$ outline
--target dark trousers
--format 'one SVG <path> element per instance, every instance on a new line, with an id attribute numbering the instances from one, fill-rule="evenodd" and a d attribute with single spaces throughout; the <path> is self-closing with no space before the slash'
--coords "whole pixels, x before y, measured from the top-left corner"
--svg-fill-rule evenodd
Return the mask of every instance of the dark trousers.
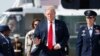
<path id="1" fill-rule="evenodd" d="M 65 56 L 65 55 L 62 50 L 52 50 L 54 49 L 51 50 L 47 49 L 43 49 L 42 51 L 41 49 L 39 56 Z"/>

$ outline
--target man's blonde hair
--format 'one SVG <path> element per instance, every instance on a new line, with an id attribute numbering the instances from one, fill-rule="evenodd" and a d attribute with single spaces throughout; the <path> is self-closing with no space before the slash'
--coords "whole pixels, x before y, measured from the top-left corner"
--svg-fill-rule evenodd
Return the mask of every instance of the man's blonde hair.
<path id="1" fill-rule="evenodd" d="M 53 10 L 55 13 L 55 7 L 53 5 L 49 5 L 45 7 L 45 12 L 48 10 Z"/>

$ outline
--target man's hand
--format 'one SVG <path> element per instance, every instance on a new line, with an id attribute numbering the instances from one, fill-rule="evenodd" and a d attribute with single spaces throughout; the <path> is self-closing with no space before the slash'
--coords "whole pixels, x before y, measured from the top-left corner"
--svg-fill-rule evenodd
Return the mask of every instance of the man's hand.
<path id="1" fill-rule="evenodd" d="M 34 39 L 34 44 L 39 45 L 41 41 L 41 39 L 35 38 Z"/>
<path id="2" fill-rule="evenodd" d="M 61 48 L 61 46 L 58 42 L 55 46 L 54 44 L 54 50 L 62 49 Z"/>

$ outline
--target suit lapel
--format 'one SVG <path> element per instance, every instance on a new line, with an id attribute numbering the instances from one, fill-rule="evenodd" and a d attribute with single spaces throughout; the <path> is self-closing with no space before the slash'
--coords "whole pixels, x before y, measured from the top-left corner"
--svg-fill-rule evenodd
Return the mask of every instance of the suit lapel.
<path id="1" fill-rule="evenodd" d="M 48 25 L 47 20 L 44 20 L 43 25 L 40 27 L 45 27 L 43 28 L 44 30 L 44 35 L 45 37 L 43 39 L 44 43 L 47 43 L 47 39 L 48 29 Z"/>
<path id="2" fill-rule="evenodd" d="M 58 25 L 56 19 L 55 22 L 55 32 L 56 32 Z"/>
<path id="3" fill-rule="evenodd" d="M 94 40 L 95 32 L 96 34 L 95 29 L 95 24 L 93 27 L 92 39 Z"/>
<path id="4" fill-rule="evenodd" d="M 47 30 L 45 31 L 47 34 L 48 30 L 48 24 L 46 19 L 44 23 L 45 28 L 43 28 Z"/>
<path id="5" fill-rule="evenodd" d="M 95 26 L 93 26 L 93 30 L 91 38 L 92 36 L 93 38 L 95 31 Z"/>
<path id="6" fill-rule="evenodd" d="M 58 40 L 57 35 L 58 32 L 57 32 L 59 28 L 59 24 L 57 20 L 55 20 L 55 32 L 56 44 Z"/>

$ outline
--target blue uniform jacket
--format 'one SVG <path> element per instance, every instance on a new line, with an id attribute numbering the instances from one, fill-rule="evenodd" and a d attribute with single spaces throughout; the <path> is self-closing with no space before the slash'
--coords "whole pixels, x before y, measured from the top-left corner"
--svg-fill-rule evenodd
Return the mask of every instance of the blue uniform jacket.
<path id="1" fill-rule="evenodd" d="M 11 43 L 11 39 L 10 38 L 6 38 L 9 40 L 9 43 L 7 42 L 5 38 L 1 35 L 0 36 L 0 55 L 7 56 L 14 56 L 14 52 L 13 47 Z"/>
<path id="2" fill-rule="evenodd" d="M 100 26 L 96 25 L 93 26 L 93 31 L 92 36 L 90 36 L 89 31 L 87 27 L 88 26 L 81 27 L 79 31 L 77 41 L 77 46 L 76 44 L 77 48 L 76 46 L 77 56 L 100 56 Z"/>

